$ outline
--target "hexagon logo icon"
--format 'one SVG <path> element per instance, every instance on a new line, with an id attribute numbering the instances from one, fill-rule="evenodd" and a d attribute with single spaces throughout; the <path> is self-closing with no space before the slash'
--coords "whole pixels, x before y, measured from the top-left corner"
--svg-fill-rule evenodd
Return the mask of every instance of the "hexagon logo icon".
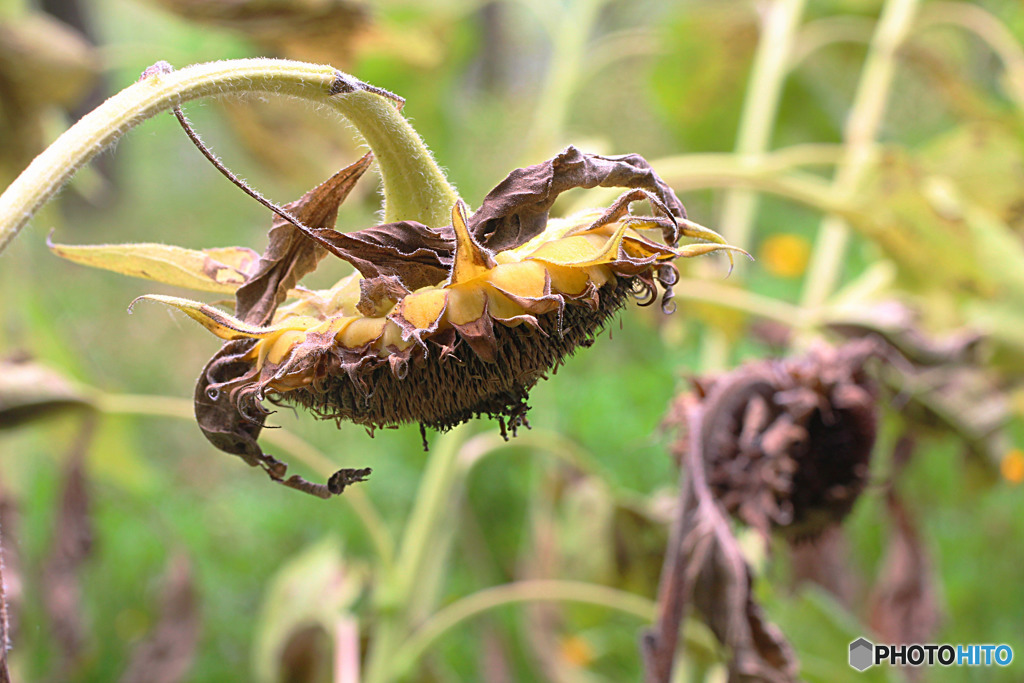
<path id="1" fill-rule="evenodd" d="M 873 665 L 873 644 L 862 637 L 850 643 L 849 650 L 849 665 L 855 669 L 862 672 Z"/>

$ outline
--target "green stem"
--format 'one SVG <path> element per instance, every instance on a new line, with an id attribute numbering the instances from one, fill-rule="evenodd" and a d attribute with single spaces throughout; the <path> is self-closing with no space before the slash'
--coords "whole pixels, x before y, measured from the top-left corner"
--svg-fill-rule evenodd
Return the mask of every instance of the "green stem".
<path id="1" fill-rule="evenodd" d="M 411 629 L 411 611 L 414 604 L 414 592 L 427 567 L 431 552 L 439 552 L 444 536 L 447 514 L 462 480 L 459 464 L 459 452 L 467 434 L 468 425 L 460 425 L 445 435 L 433 449 L 406 524 L 394 571 L 383 575 L 376 598 L 379 614 L 367 657 L 365 683 L 386 683 L 394 678 L 394 653 Z"/>
<path id="2" fill-rule="evenodd" d="M 398 677 L 409 673 L 419 658 L 442 636 L 456 626 L 486 611 L 502 606 L 527 602 L 575 602 L 601 606 L 634 616 L 645 622 L 653 621 L 657 607 L 649 598 L 604 586 L 582 582 L 555 580 L 532 580 L 518 582 L 484 589 L 455 602 L 436 613 L 404 643 L 395 654 L 392 666 Z"/>
<path id="3" fill-rule="evenodd" d="M 833 186 L 836 195 L 842 199 L 850 199 L 869 168 L 876 137 L 888 102 L 896 67 L 896 53 L 908 35 L 912 27 L 919 0 L 888 0 L 884 5 L 881 18 L 872 40 L 847 124 L 845 137 L 846 151 L 842 164 L 838 167 Z M 822 222 L 804 285 L 803 304 L 816 309 L 831 295 L 839 281 L 849 238 L 849 226 L 840 216 L 829 215 Z"/>
<path id="4" fill-rule="evenodd" d="M 690 154 L 657 160 L 651 164 L 666 182 L 677 191 L 686 191 L 713 188 L 743 188 L 776 195 L 816 209 L 821 212 L 847 215 L 853 212 L 853 207 L 836 196 L 829 182 L 811 174 L 790 170 L 793 166 L 835 163 L 835 146 L 808 147 L 791 153 L 771 153 L 749 161 L 730 153 Z M 610 203 L 622 190 L 612 188 L 593 188 L 584 199 L 566 209 L 570 214 L 596 204 Z"/>
<path id="5" fill-rule="evenodd" d="M 998 18 L 982 7 L 962 2 L 932 2 L 922 7 L 916 30 L 944 25 L 953 26 L 972 33 L 981 38 L 1001 60 L 1006 73 L 1008 94 L 1013 98 L 1019 107 L 1024 106 L 1024 50 L 1011 30 Z"/>
<path id="6" fill-rule="evenodd" d="M 869 43 L 874 32 L 875 22 L 872 18 L 843 15 L 823 18 L 811 21 L 803 25 L 796 40 L 790 59 L 789 67 L 791 71 L 798 69 L 804 62 L 824 48 L 843 43 L 865 45 Z"/>
<path id="7" fill-rule="evenodd" d="M 735 152 L 740 155 L 761 155 L 769 148 L 796 33 L 804 11 L 806 0 L 779 0 L 768 7 L 761 36 L 759 40 L 741 116 Z M 728 192 L 725 198 L 720 231 L 738 246 L 749 246 L 758 199 L 756 194 L 748 190 L 737 189 Z"/>
<path id="8" fill-rule="evenodd" d="M 193 65 L 174 72 L 155 74 L 126 88 L 80 120 L 37 157 L 0 197 L 0 253 L 34 215 L 84 164 L 144 120 L 195 98 L 258 92 L 298 97 L 333 107 L 350 120 L 374 152 L 381 169 L 386 200 L 385 220 L 415 220 L 433 227 L 447 224 L 457 196 L 424 144 L 390 99 L 328 66 L 273 59 L 243 59 Z M 332 89 L 341 79 L 352 87 L 342 94 L 332 95 Z"/>
<path id="9" fill-rule="evenodd" d="M 97 393 L 92 398 L 93 404 L 100 412 L 113 415 L 139 415 L 174 418 L 194 421 L 194 406 L 190 400 L 161 396 Z M 360 520 L 377 553 L 383 571 L 389 571 L 393 565 L 394 545 L 389 530 L 373 504 L 362 490 L 357 487 L 349 487 L 341 498 L 349 505 Z M 277 446 L 311 469 L 326 477 L 338 470 L 337 465 L 316 448 L 293 433 L 283 428 L 264 431 L 263 438 L 269 443 Z"/>
<path id="10" fill-rule="evenodd" d="M 581 77 L 584 61 L 585 48 L 598 16 L 599 10 L 607 0 L 573 0 L 562 8 L 556 31 L 552 35 L 552 53 L 546 76 L 535 107 L 535 115 L 525 149 L 531 157 L 546 156 L 561 143 L 559 139 L 563 132 L 569 117 L 569 109 Z M 535 8 L 541 18 L 550 11 L 550 5 Z"/>
<path id="11" fill-rule="evenodd" d="M 675 299 L 685 299 L 727 308 L 799 328 L 805 326 L 806 310 L 783 301 L 705 279 L 697 279 L 682 278 L 674 288 Z"/>
<path id="12" fill-rule="evenodd" d="M 774 127 L 795 35 L 807 0 L 778 0 L 768 6 L 758 44 L 743 106 L 735 151 L 740 155 L 760 155 L 768 150 Z M 720 225 L 721 231 L 735 244 L 749 248 L 760 195 L 748 189 L 734 188 L 726 194 Z M 727 366 L 730 353 L 730 344 L 726 335 L 718 329 L 707 327 L 702 334 L 700 367 L 706 372 L 723 370 Z"/>

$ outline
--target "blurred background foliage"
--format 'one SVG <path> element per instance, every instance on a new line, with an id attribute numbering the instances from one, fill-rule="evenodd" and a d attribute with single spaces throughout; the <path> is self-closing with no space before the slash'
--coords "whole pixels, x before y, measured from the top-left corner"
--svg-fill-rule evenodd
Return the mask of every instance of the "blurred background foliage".
<path id="1" fill-rule="evenodd" d="M 1018 589 L 1024 529 L 1024 5 L 1015 0 L 626 1 L 332 0 L 0 0 L 0 175 L 5 185 L 76 117 L 160 59 L 175 65 L 261 55 L 327 62 L 408 99 L 405 111 L 465 198 L 480 198 L 512 169 L 551 157 L 569 143 L 600 154 L 641 153 L 678 192 L 694 217 L 756 255 L 725 280 L 723 262 L 686 263 L 675 315 L 630 307 L 596 345 L 571 360 L 532 393 L 531 430 L 505 445 L 486 422 L 431 437 L 431 453 L 423 453 L 416 428 L 367 433 L 280 410 L 268 446 L 314 478 L 342 467 L 373 466 L 373 478 L 328 503 L 287 490 L 212 448 L 190 421 L 192 383 L 217 344 L 191 324 L 156 307 L 124 308 L 140 293 L 178 291 L 63 262 L 48 253 L 43 237 L 75 243 L 162 241 L 196 249 L 240 244 L 262 250 L 267 212 L 216 175 L 166 115 L 148 122 L 74 179 L 0 261 L 0 428 L 0 490 L 15 680 L 632 681 L 640 676 L 637 634 L 650 621 L 677 474 L 658 424 L 687 377 L 806 347 L 812 339 L 880 334 L 907 358 L 898 371 L 887 373 L 871 485 L 838 536 L 819 539 L 818 554 L 780 542 L 758 561 L 757 593 L 796 649 L 807 680 L 901 680 L 898 671 L 855 674 L 846 664 L 846 644 L 860 635 L 900 637 L 885 617 L 902 608 L 932 642 L 1008 643 L 1024 658 L 1024 591 Z M 188 115 L 229 166 L 278 203 L 289 201 L 357 157 L 358 147 L 343 122 L 295 101 L 250 98 L 189 104 Z M 722 657 L 709 633 L 690 627 L 682 674 L 693 680 L 720 676 Z M 340 211 L 339 230 L 374 224 L 380 196 L 366 181 Z M 942 680 L 1020 680 L 1018 660 L 1009 669 L 942 670 Z M 893 467 L 894 447 L 905 434 L 914 438 L 914 457 Z M 603 203 L 590 194 L 567 196 L 559 210 Z M 345 271 L 335 263 L 311 278 L 320 287 Z M 898 588 L 917 596 L 886 608 L 884 598 Z M 837 562 L 816 578 L 809 555 Z M 896 487 L 902 507 L 897 515 L 886 492 Z M 363 678 L 351 669 L 361 651 Z"/>

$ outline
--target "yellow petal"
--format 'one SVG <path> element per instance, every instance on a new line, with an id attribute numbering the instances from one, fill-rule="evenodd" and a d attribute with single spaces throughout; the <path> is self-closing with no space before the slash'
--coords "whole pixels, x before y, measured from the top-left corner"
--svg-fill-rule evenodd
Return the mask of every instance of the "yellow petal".
<path id="1" fill-rule="evenodd" d="M 492 288 L 487 288 L 488 314 L 495 319 L 511 319 L 523 315 L 528 312 L 521 305 L 511 300 L 500 292 Z"/>
<path id="2" fill-rule="evenodd" d="M 514 263 L 500 264 L 488 274 L 488 281 L 497 288 L 518 296 L 530 298 L 537 298 L 545 295 L 548 281 L 545 268 L 540 262 L 528 260 Z"/>
<path id="3" fill-rule="evenodd" d="M 192 300 L 162 295 L 145 295 L 133 301 L 129 308 L 130 312 L 136 302 L 143 299 L 155 301 L 176 308 L 195 320 L 219 337 L 226 340 L 232 340 L 246 338 L 263 338 L 285 329 L 305 329 L 320 322 L 316 319 L 301 317 L 292 317 L 282 324 L 268 327 L 262 327 L 248 324 L 231 315 L 209 305 Z"/>
<path id="4" fill-rule="evenodd" d="M 711 229 L 687 219 L 677 219 L 680 229 L 680 233 L 684 236 L 700 239 L 719 244 L 726 244 L 725 238 L 717 232 Z"/>
<path id="5" fill-rule="evenodd" d="M 448 300 L 448 290 L 442 289 L 427 289 L 416 292 L 405 297 L 399 304 L 399 311 L 402 317 L 415 328 L 425 330 L 432 329 L 443 313 Z"/>
<path id="6" fill-rule="evenodd" d="M 387 320 L 380 336 L 380 342 L 377 348 L 403 350 L 411 346 L 414 342 L 403 338 L 402 328 L 392 320 Z"/>
<path id="7" fill-rule="evenodd" d="M 455 235 L 455 250 L 451 275 L 447 284 L 460 284 L 481 276 L 496 265 L 490 253 L 477 244 L 468 230 L 465 212 L 465 204 L 460 200 L 453 206 L 452 213 L 453 228 Z"/>
<path id="8" fill-rule="evenodd" d="M 546 268 L 550 278 L 550 287 L 552 292 L 575 296 L 585 291 L 589 279 L 588 268 L 579 269 L 571 267 L 550 265 Z"/>
<path id="9" fill-rule="evenodd" d="M 262 342 L 262 346 L 266 347 L 266 356 L 261 348 L 261 357 L 257 363 L 261 368 L 265 360 L 275 364 L 279 364 L 285 360 L 290 354 L 293 348 L 306 340 L 306 332 L 299 330 L 284 330 L 272 341 L 269 339 Z"/>
<path id="10" fill-rule="evenodd" d="M 53 254 L 80 264 L 189 289 L 228 294 L 233 293 L 246 280 L 248 269 L 258 261 L 259 255 L 250 249 L 234 247 L 196 251 L 175 246 L 149 243 L 110 245 L 90 245 L 82 246 L 47 243 Z"/>
<path id="11" fill-rule="evenodd" d="M 353 349 L 361 347 L 380 338 L 388 321 L 384 318 L 354 318 L 336 337 L 337 341 L 347 348 Z"/>
<path id="12" fill-rule="evenodd" d="M 725 244 L 698 243 L 681 246 L 678 250 L 683 257 L 693 257 L 724 250 L 730 253 L 730 263 L 732 259 L 731 252 L 738 252 L 752 259 L 749 253 L 742 249 L 731 245 Z"/>
<path id="13" fill-rule="evenodd" d="M 464 325 L 479 319 L 483 316 L 486 296 L 481 288 L 473 286 L 467 287 L 456 287 L 448 290 L 448 304 L 446 310 L 446 317 L 449 322 L 458 325 Z"/>
<path id="14" fill-rule="evenodd" d="M 541 246 L 528 258 L 549 262 L 557 265 L 582 267 L 605 264 L 617 260 L 621 243 L 627 227 L 625 224 L 621 224 L 610 237 L 594 233 L 570 236 Z"/>

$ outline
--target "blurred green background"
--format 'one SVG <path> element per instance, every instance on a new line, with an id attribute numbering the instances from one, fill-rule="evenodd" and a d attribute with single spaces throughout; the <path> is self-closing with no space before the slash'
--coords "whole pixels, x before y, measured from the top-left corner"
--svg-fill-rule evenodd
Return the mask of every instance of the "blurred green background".
<path id="1" fill-rule="evenodd" d="M 3 2 L 0 6 L 0 174 L 5 185 L 88 105 L 126 86 L 158 59 L 176 65 L 265 54 L 329 63 L 407 98 L 405 112 L 471 206 L 513 169 L 549 158 L 568 144 L 603 154 L 641 153 L 678 190 L 692 217 L 754 254 L 725 280 L 726 263 L 716 257 L 687 264 L 675 314 L 630 306 L 600 339 L 532 391 L 531 430 L 502 445 L 491 422 L 475 422 L 446 436 L 433 434 L 426 454 L 415 426 L 375 434 L 279 410 L 266 449 L 317 482 L 333 468 L 373 466 L 373 477 L 339 499 L 323 501 L 271 484 L 262 473 L 213 449 L 190 420 L 192 384 L 218 342 L 183 317 L 154 306 L 125 307 L 139 294 L 183 292 L 64 262 L 49 253 L 44 236 L 68 243 L 166 242 L 196 249 L 237 244 L 263 250 L 269 219 L 264 210 L 216 174 L 166 114 L 144 123 L 75 178 L 0 258 L 0 355 L 29 355 L 76 384 L 33 382 L 40 402 L 84 393 L 101 409 L 88 436 L 82 411 L 61 411 L 0 431 L 0 488 L 14 630 L 10 657 L 15 680 L 354 681 L 337 661 L 347 642 L 372 660 L 372 641 L 392 638 L 390 654 L 442 609 L 497 584 L 558 579 L 575 584 L 532 584 L 554 602 L 502 604 L 445 631 L 405 668 L 364 662 L 365 680 L 464 681 L 622 681 L 641 677 L 637 640 L 652 608 L 677 475 L 659 422 L 686 378 L 798 348 L 850 321 L 895 336 L 943 340 L 969 329 L 983 338 L 971 359 L 945 362 L 885 394 L 871 486 L 845 524 L 841 566 L 852 587 L 846 598 L 794 580 L 796 556 L 783 541 L 761 560 L 756 592 L 796 649 L 808 681 L 862 680 L 845 664 L 848 641 L 872 633 L 867 599 L 883 574 L 892 527 L 881 491 L 896 438 L 910 432 L 918 448 L 896 484 L 921 539 L 915 584 L 942 616 L 929 623 L 931 642 L 1008 643 L 1018 656 L 1010 668 L 921 671 L 925 680 L 1020 681 L 1023 663 L 1024 415 L 1024 5 L 1014 0 L 967 2 L 845 0 L 749 2 L 383 0 L 369 5 L 324 0 Z M 279 203 L 291 201 L 360 154 L 345 122 L 302 103 L 254 97 L 186 105 L 195 127 L 233 170 Z M 694 625 L 681 676 L 721 681 L 723 653 Z M 340 210 L 339 230 L 372 226 L 380 206 L 374 179 L 367 179 Z M 174 656 L 135 679 L 129 665 L 161 623 L 180 639 Z M 189 568 L 191 612 L 177 617 L 161 601 L 176 556 Z M 612 194 L 572 193 L 555 210 L 606 205 Z M 561 602 L 575 590 L 600 603 L 595 587 L 616 587 L 605 606 Z M 323 287 L 346 270 L 327 262 L 309 281 Z M 906 314 L 890 322 L 874 307 L 894 300 Z M 89 553 L 66 550 L 82 534 L 93 537 Z M 67 491 L 69 478 L 87 491 L 87 507 Z M 76 446 L 85 458 L 85 479 L 73 476 Z M 880 23 L 889 26 L 895 51 L 877 37 Z M 450 450 L 453 471 L 438 471 Z"/>

